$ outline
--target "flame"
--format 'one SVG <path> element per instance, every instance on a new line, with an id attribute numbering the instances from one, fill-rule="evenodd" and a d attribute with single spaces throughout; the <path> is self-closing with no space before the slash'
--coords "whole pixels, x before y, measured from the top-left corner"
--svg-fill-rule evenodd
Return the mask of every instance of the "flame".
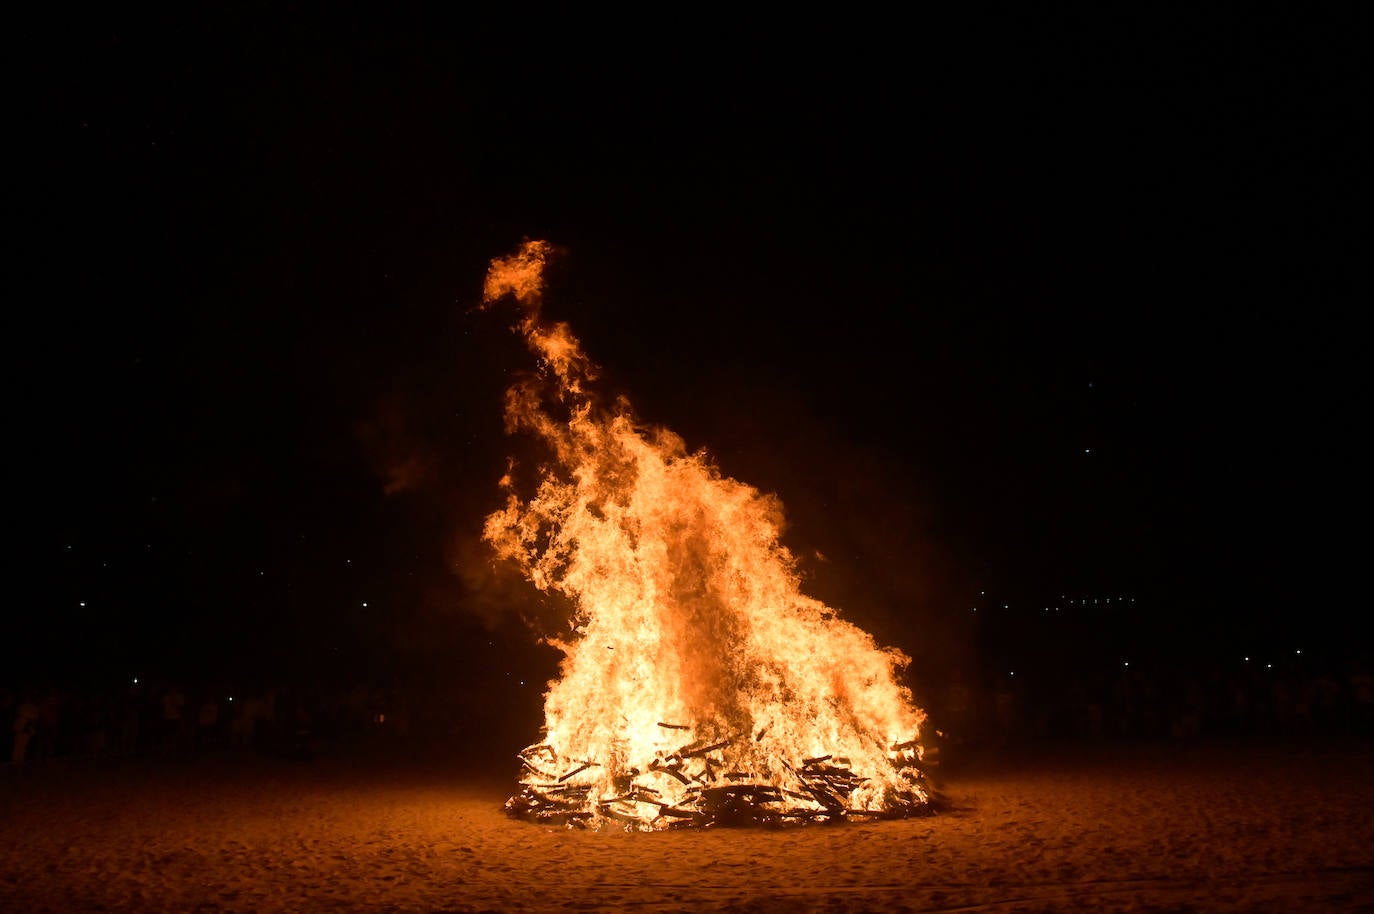
<path id="1" fill-rule="evenodd" d="M 483 306 L 512 295 L 521 308 L 517 330 L 539 360 L 540 371 L 511 387 L 505 399 L 507 430 L 534 434 L 553 453 L 527 497 L 517 491 L 515 464 L 502 480 L 506 505 L 487 517 L 483 535 L 500 559 L 513 561 L 536 588 L 567 597 L 574 609 L 569 631 L 546 640 L 564 654 L 559 675 L 545 693 L 543 741 L 521 753 L 523 790 L 506 807 L 528 817 L 600 826 L 611 821 L 642 829 L 745 819 L 781 823 L 913 813 L 929 806 L 918 739 L 924 715 L 899 679 L 910 658 L 841 618 L 836 610 L 802 593 L 795 558 L 780 541 L 784 513 L 778 499 L 723 475 L 704 452 L 689 453 L 679 435 L 640 423 L 623 397 L 607 407 L 591 391 L 596 369 L 566 325 L 541 318 L 542 278 L 552 247 L 528 240 L 517 253 L 490 263 Z"/>

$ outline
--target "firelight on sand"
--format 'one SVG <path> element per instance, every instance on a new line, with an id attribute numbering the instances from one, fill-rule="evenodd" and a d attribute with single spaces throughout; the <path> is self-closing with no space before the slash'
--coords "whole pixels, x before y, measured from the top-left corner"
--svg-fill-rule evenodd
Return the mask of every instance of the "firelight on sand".
<path id="1" fill-rule="evenodd" d="M 640 423 L 624 398 L 605 404 L 594 391 L 598 371 L 566 324 L 541 318 L 544 269 L 553 249 L 544 241 L 527 241 L 514 255 L 492 261 L 485 281 L 484 306 L 513 297 L 520 315 L 515 327 L 538 359 L 538 369 L 506 392 L 506 431 L 533 434 L 552 455 L 524 481 L 514 461 L 501 481 L 507 503 L 486 518 L 484 536 L 500 559 L 513 562 L 536 588 L 566 597 L 574 611 L 567 631 L 546 641 L 564 654 L 558 677 L 545 693 L 543 739 L 521 752 L 520 791 L 505 804 L 509 813 L 536 821 L 645 830 L 725 824 L 788 824 L 911 816 L 931 810 L 931 792 L 922 770 L 921 712 L 900 677 L 911 659 L 840 617 L 839 611 L 802 593 L 794 557 L 780 541 L 784 515 L 778 499 L 723 475 L 704 452 L 689 453 L 677 434 Z"/>

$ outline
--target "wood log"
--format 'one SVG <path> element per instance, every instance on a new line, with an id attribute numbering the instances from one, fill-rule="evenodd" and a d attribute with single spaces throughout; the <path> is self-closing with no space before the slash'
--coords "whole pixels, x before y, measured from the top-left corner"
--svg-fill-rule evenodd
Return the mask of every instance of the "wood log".
<path id="1" fill-rule="evenodd" d="M 699 757 L 730 745 L 731 740 L 724 740 L 713 744 L 689 751 L 680 753 L 682 758 L 688 758 Z"/>
<path id="2" fill-rule="evenodd" d="M 638 767 L 614 777 L 614 798 L 592 802 L 590 785 L 567 782 L 599 762 L 565 759 L 547 745 L 532 746 L 517 754 L 530 779 L 520 780 L 521 792 L 506 802 L 507 813 L 536 822 L 593 828 L 611 821 L 651 828 L 672 828 L 740 825 L 769 827 L 911 817 L 934 812 L 922 770 L 902 757 L 892 758 L 893 769 L 912 789 L 889 792 L 882 809 L 848 809 L 848 797 L 871 778 L 853 772 L 848 757 L 825 755 L 804 759 L 798 767 L 784 759 L 778 761 L 789 774 L 786 785 L 762 782 L 754 772 L 729 770 L 712 754 L 732 744 L 733 740 L 699 740 L 686 744 L 670 755 L 653 759 L 647 769 L 668 774 L 684 786 L 671 800 L 656 788 L 636 782 Z M 537 763 L 546 760 L 574 767 L 556 778 Z M 688 729 L 681 725 L 664 724 L 669 729 Z M 899 745 L 909 750 L 915 741 Z"/>
<path id="3" fill-rule="evenodd" d="M 527 759 L 521 758 L 521 765 L 530 772 L 541 777 L 553 779 L 557 776 L 553 773 L 539 768 L 532 764 Z"/>
<path id="4" fill-rule="evenodd" d="M 577 774 L 593 766 L 594 762 L 587 762 L 570 771 L 558 778 L 560 783 L 565 781 Z"/>

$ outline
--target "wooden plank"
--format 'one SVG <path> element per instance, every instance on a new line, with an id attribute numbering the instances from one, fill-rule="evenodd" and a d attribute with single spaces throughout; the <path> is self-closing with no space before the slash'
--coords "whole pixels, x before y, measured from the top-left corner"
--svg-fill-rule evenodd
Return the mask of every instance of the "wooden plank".
<path id="1" fill-rule="evenodd" d="M 577 768 L 573 769 L 560 777 L 558 779 L 560 783 L 566 781 L 575 775 L 593 766 L 594 763 L 590 762 L 586 762 Z"/>
<path id="2" fill-rule="evenodd" d="M 719 742 L 686 752 L 681 753 L 681 757 L 686 758 L 698 757 L 725 747 L 731 744 L 731 740 L 724 740 Z"/>

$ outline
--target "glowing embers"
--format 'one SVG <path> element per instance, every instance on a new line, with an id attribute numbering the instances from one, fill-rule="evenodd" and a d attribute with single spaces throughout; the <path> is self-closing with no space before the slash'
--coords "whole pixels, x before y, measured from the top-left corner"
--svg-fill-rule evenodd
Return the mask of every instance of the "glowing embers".
<path id="1" fill-rule="evenodd" d="M 532 745 L 518 754 L 522 766 L 521 791 L 505 803 L 510 815 L 539 823 L 598 828 L 614 825 L 634 831 L 689 827 L 751 826 L 781 827 L 801 824 L 905 818 L 933 812 L 931 794 L 914 741 L 891 747 L 888 756 L 900 787 L 870 791 L 870 779 L 853 772 L 848 758 L 825 755 L 780 765 L 785 775 L 778 777 L 732 765 L 734 740 L 694 740 L 665 755 L 615 774 L 594 761 L 562 758 L 549 744 Z M 679 725 L 659 724 L 674 729 L 690 729 Z"/>

